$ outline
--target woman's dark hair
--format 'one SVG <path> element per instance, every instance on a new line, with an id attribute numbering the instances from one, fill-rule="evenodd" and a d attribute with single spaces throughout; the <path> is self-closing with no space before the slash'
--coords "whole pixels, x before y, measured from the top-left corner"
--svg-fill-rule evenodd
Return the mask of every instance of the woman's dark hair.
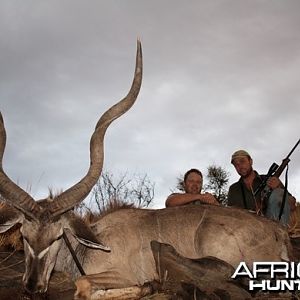
<path id="1" fill-rule="evenodd" d="M 186 182 L 186 180 L 189 175 L 189 174 L 194 173 L 198 174 L 202 179 L 203 177 L 203 176 L 200 170 L 193 168 L 189 170 L 184 174 L 184 182 Z"/>

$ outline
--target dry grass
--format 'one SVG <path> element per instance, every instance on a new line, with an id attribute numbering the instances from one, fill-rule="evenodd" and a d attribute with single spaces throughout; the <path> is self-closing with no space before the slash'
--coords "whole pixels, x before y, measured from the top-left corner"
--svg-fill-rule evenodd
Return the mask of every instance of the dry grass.
<path id="1" fill-rule="evenodd" d="M 11 228 L 7 231 L 3 233 L 0 233 L 0 249 L 8 249 L 19 250 L 23 250 L 23 240 L 20 231 L 21 224 L 16 224 Z M 0 201 L 0 213 L 1 215 L 1 210 L 3 210 L 9 205 L 4 202 Z"/>
<path id="2" fill-rule="evenodd" d="M 92 224 L 98 221 L 103 217 L 108 214 L 118 210 L 123 209 L 133 208 L 136 206 L 132 203 L 127 203 L 117 199 L 113 199 L 107 203 L 105 207 L 106 208 L 103 208 L 101 212 L 95 213 L 91 211 L 89 211 L 85 212 L 82 216 L 83 220 L 88 224 Z"/>

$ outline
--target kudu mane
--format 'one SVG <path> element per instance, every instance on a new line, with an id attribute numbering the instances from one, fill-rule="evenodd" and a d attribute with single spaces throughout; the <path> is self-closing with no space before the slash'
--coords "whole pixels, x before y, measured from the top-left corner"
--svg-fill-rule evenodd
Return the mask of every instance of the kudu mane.
<path id="1" fill-rule="evenodd" d="M 92 225 L 103 218 L 105 216 L 116 211 L 124 209 L 132 208 L 136 208 L 134 204 L 132 203 L 127 203 L 120 201 L 109 201 L 106 206 L 99 212 L 88 211 L 86 212 L 81 216 L 84 221 L 89 225 Z"/>

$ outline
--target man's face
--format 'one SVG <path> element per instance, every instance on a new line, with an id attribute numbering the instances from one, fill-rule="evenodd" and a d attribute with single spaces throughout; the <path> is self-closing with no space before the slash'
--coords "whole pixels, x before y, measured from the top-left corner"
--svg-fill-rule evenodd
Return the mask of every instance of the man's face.
<path id="1" fill-rule="evenodd" d="M 253 170 L 252 165 L 253 162 L 252 159 L 246 156 L 242 156 L 244 157 L 239 157 L 234 159 L 233 162 L 233 164 L 237 172 L 242 178 L 246 178 L 247 177 L 251 174 Z"/>
<path id="2" fill-rule="evenodd" d="M 202 186 L 202 177 L 198 174 L 194 172 L 191 172 L 187 177 L 185 183 L 184 181 L 184 186 L 186 193 L 197 194 L 198 194 L 201 192 Z"/>

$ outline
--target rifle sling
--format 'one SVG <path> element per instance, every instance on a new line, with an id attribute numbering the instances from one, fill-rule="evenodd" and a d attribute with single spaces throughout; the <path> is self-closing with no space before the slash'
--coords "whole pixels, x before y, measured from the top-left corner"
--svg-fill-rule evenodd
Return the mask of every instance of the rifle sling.
<path id="1" fill-rule="evenodd" d="M 286 200 L 286 198 L 288 191 L 288 163 L 287 165 L 285 177 L 285 181 L 283 197 L 281 204 L 278 220 L 280 221 L 282 216 Z"/>

